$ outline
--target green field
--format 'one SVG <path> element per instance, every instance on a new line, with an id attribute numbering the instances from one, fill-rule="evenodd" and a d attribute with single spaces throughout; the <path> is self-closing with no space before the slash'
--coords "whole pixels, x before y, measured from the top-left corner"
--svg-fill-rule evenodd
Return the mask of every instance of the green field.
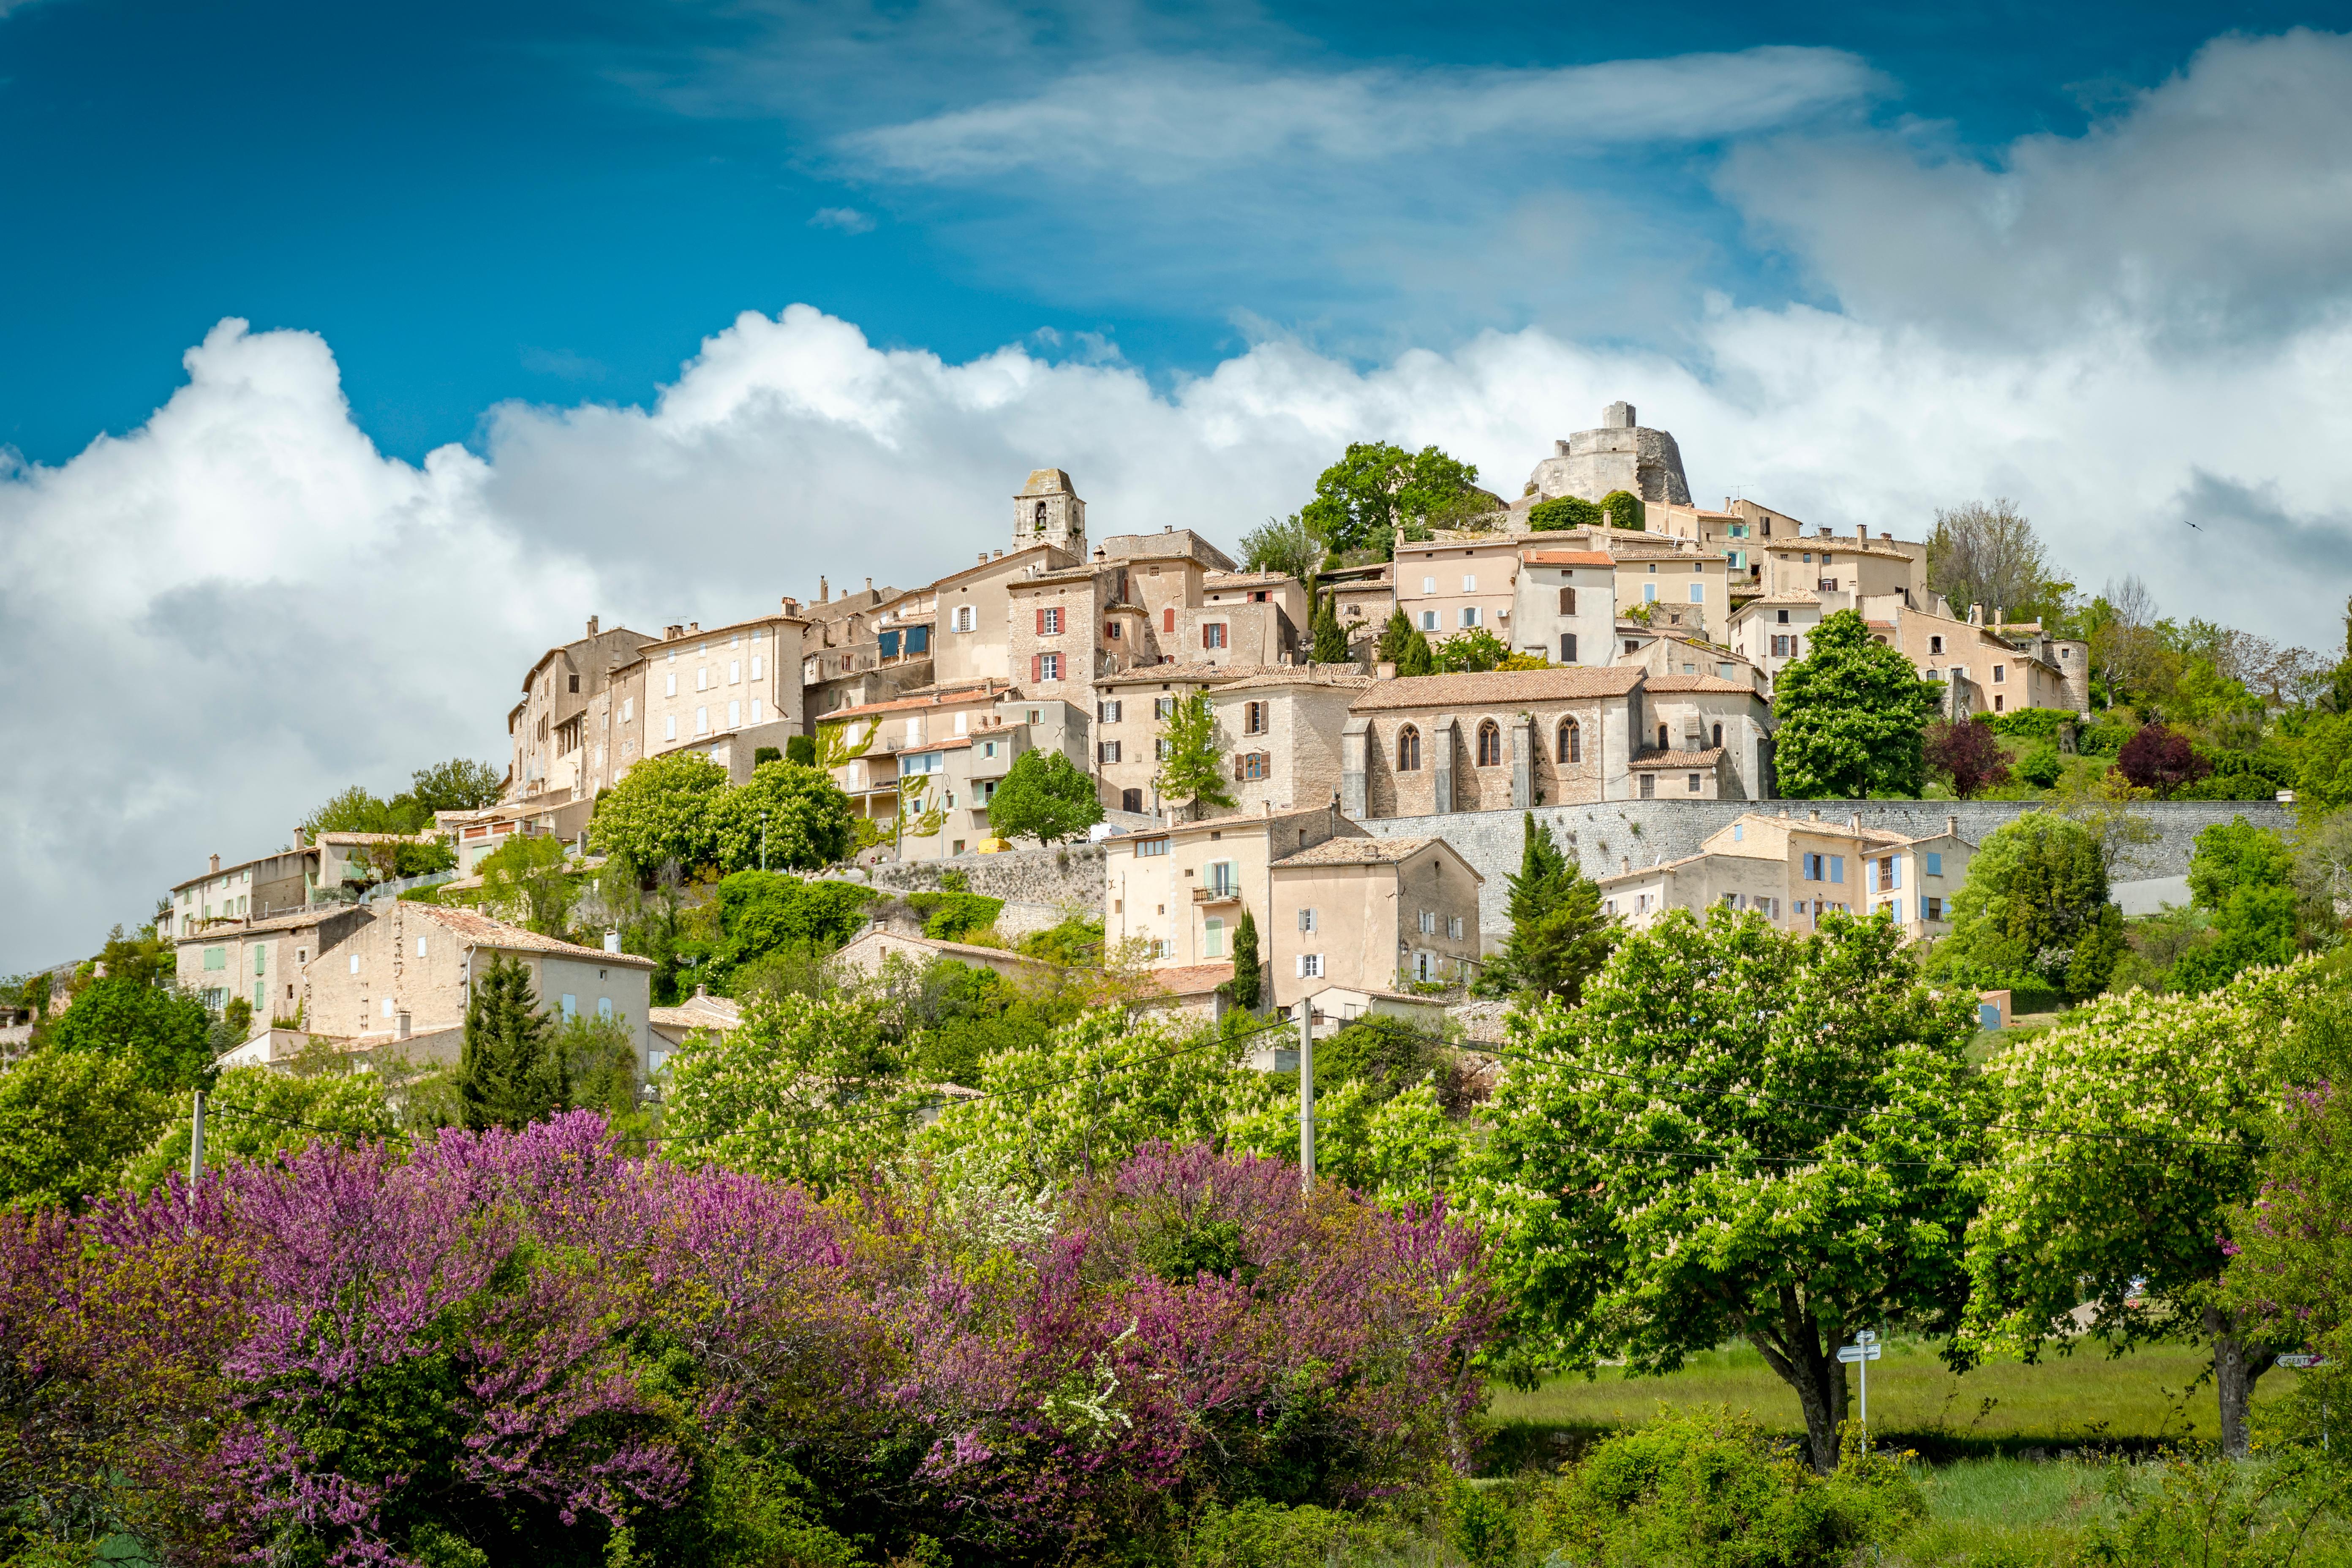
<path id="1" fill-rule="evenodd" d="M 1946 1369 L 1931 1342 L 1898 1341 L 1870 1368 L 1871 1423 L 1875 1439 L 1937 1458 L 2116 1446 L 2134 1447 L 2219 1436 L 2208 1354 L 2186 1346 L 2149 1345 L 2112 1360 L 2095 1345 L 2029 1365 L 2013 1359 L 1990 1360 L 1960 1376 Z M 1804 1430 L 1796 1396 L 1750 1347 L 1740 1345 L 1695 1355 L 1682 1371 L 1664 1377 L 1630 1377 L 1606 1367 L 1595 1378 L 1558 1379 L 1528 1393 L 1497 1388 L 1488 1407 L 1501 1454 L 1570 1452 L 1597 1436 L 1645 1422 L 1664 1405 L 1725 1405 L 1751 1412 L 1769 1428 L 1795 1435 Z M 2286 1394 L 2293 1373 L 2272 1372 L 2256 1385 L 2255 1408 Z M 1849 1416 L 1856 1415 L 1858 1384 L 1849 1376 Z"/>

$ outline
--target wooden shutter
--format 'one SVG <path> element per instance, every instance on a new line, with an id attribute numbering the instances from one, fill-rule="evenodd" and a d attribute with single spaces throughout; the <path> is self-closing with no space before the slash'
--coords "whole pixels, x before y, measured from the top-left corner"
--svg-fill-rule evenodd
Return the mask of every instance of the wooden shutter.
<path id="1" fill-rule="evenodd" d="M 1163 634 L 1172 634 L 1174 629 L 1175 615 L 1173 607 L 1168 607 L 1163 610 Z"/>
<path id="2" fill-rule="evenodd" d="M 1043 636 L 1045 631 L 1045 611 L 1040 607 L 1035 609 L 1035 634 Z"/>
<path id="3" fill-rule="evenodd" d="M 1032 682 L 1042 680 L 1042 655 L 1033 654 L 1032 666 Z"/>

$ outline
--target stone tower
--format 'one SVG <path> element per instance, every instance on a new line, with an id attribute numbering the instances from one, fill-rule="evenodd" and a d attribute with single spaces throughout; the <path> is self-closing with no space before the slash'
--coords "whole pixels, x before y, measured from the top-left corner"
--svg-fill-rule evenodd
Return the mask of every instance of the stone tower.
<path id="1" fill-rule="evenodd" d="M 1571 495 L 1596 502 L 1613 490 L 1625 489 L 1646 500 L 1689 505 L 1690 495 L 1677 445 L 1669 432 L 1638 426 L 1633 405 L 1617 401 L 1604 410 L 1600 426 L 1555 442 L 1555 453 L 1538 463 L 1529 479 L 1545 500 Z"/>
<path id="2" fill-rule="evenodd" d="M 1054 468 L 1032 471 L 1023 490 L 1017 494 L 1013 542 L 1016 550 L 1047 542 L 1082 557 L 1086 551 L 1084 501 L 1077 497 L 1067 473 Z"/>

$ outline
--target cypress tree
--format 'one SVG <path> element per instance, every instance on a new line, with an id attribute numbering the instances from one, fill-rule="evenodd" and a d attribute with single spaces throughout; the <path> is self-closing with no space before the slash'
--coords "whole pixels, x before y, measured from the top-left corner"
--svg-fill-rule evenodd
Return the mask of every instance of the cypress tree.
<path id="1" fill-rule="evenodd" d="M 1335 595 L 1319 595 L 1312 619 L 1313 636 L 1312 658 L 1315 663 L 1348 663 L 1352 656 L 1349 640 L 1337 617 Z"/>
<path id="2" fill-rule="evenodd" d="M 1508 879 L 1512 930 L 1495 978 L 1507 987 L 1557 996 L 1573 1005 L 1580 999 L 1583 983 L 1604 963 L 1615 941 L 1614 922 L 1601 912 L 1599 887 L 1567 858 L 1548 830 L 1537 825 L 1530 811 L 1524 817 L 1525 840 L 1521 869 Z"/>
<path id="3" fill-rule="evenodd" d="M 1397 662 L 1397 672 L 1400 677 L 1417 677 L 1436 673 L 1435 656 L 1426 637 L 1416 630 L 1408 639 Z"/>
<path id="4" fill-rule="evenodd" d="M 1229 992 L 1234 1003 L 1245 1010 L 1255 1011 L 1261 1001 L 1261 977 L 1257 931 L 1252 913 L 1244 906 L 1235 930 L 1233 943 L 1234 976 Z"/>
<path id="5" fill-rule="evenodd" d="M 527 966 L 521 961 L 496 958 L 476 981 L 467 1009 L 458 1084 L 464 1126 L 478 1132 L 495 1126 L 514 1131 L 564 1108 L 570 1100 L 566 1068 L 551 1021 L 538 1009 Z"/>
<path id="6" fill-rule="evenodd" d="M 1402 664 L 1409 643 L 1423 640 L 1413 626 L 1408 613 L 1400 607 L 1394 610 L 1383 627 L 1376 645 L 1376 654 L 1379 660 Z"/>

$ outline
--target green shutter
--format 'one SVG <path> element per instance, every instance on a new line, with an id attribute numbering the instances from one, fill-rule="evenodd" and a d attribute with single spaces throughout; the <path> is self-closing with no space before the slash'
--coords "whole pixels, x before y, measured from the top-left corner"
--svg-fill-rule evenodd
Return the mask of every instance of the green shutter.
<path id="1" fill-rule="evenodd" d="M 225 970 L 226 965 L 226 955 L 225 947 L 208 947 L 204 952 L 203 968 L 206 971 L 218 971 Z"/>

